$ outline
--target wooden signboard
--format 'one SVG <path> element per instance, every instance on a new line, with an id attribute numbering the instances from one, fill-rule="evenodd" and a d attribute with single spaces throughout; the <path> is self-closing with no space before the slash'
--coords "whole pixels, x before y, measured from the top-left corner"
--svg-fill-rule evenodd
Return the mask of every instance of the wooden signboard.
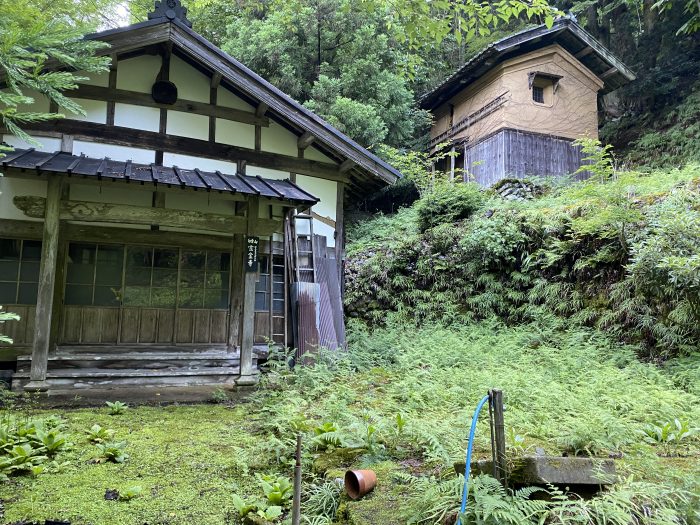
<path id="1" fill-rule="evenodd" d="M 258 268 L 258 257 L 259 241 L 259 237 L 248 236 L 246 240 L 246 248 L 245 259 L 244 263 L 246 272 L 257 272 Z"/>

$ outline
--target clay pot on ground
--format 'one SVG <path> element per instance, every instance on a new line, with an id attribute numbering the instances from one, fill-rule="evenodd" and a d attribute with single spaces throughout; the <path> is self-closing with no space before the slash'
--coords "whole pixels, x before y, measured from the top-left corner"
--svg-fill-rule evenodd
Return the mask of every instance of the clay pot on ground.
<path id="1" fill-rule="evenodd" d="M 345 480 L 345 490 L 350 499 L 356 500 L 361 498 L 374 489 L 377 481 L 376 473 L 371 470 L 351 470 L 346 472 L 344 480 Z"/>

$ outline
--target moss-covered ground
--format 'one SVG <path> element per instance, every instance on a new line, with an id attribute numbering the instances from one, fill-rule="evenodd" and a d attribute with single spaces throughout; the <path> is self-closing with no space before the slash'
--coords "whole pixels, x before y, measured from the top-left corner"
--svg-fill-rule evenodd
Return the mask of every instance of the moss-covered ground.
<path id="1" fill-rule="evenodd" d="M 75 525 L 238 524 L 232 494 L 252 501 L 264 497 L 256 473 L 291 477 L 295 435 L 301 431 L 304 437 L 305 494 L 324 486 L 350 468 L 375 468 L 379 484 L 372 494 L 360 502 L 343 501 L 335 514 L 336 496 L 320 496 L 305 506 L 307 516 L 322 514 L 318 508 L 328 502 L 336 522 L 367 525 L 438 522 L 458 508 L 459 493 L 452 463 L 463 458 L 470 415 L 477 401 L 492 386 L 505 390 L 508 454 L 519 455 L 543 446 L 546 452 L 615 457 L 621 481 L 613 493 L 598 499 L 597 505 L 579 512 L 634 516 L 635 509 L 652 508 L 666 517 L 652 523 L 691 524 L 699 513 L 700 443 L 697 434 L 674 441 L 646 439 L 645 431 L 679 419 L 693 428 L 700 424 L 700 398 L 675 378 L 698 372 L 696 361 L 674 370 L 640 362 L 631 348 L 617 344 L 597 332 L 553 323 L 513 328 L 491 323 L 452 328 L 389 327 L 370 333 L 357 326 L 351 330 L 351 352 L 344 356 L 322 355 L 316 366 L 290 372 L 281 361 L 271 365 L 257 392 L 244 402 L 186 406 L 132 407 L 120 415 L 110 416 L 107 408 L 50 410 L 14 407 L 13 415 L 31 419 L 60 414 L 73 447 L 55 457 L 62 466 L 37 475 L 19 474 L 0 484 L 0 498 L 5 512 L 1 523 L 36 522 L 61 518 Z M 127 460 L 122 464 L 92 462 L 100 454 L 84 432 L 95 424 L 116 431 L 115 440 L 126 442 Z M 479 424 L 475 456 L 489 456 L 488 427 L 485 420 Z M 130 501 L 105 500 L 106 490 L 124 491 L 137 484 L 143 491 Z M 547 523 L 574 523 L 575 511 L 542 510 L 565 518 L 548 518 Z M 474 513 L 486 503 L 478 491 L 494 491 L 481 482 L 470 500 Z M 534 523 L 528 518 L 491 519 L 481 523 Z M 313 524 L 332 523 L 329 519 L 317 517 Z M 495 495 L 509 509 L 507 496 Z M 606 522 L 593 514 L 590 524 Z"/>

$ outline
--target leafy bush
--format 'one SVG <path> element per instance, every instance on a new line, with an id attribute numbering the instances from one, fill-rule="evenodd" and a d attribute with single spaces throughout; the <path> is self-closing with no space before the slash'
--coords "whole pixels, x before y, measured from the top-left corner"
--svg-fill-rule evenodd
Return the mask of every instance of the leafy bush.
<path id="1" fill-rule="evenodd" d="M 59 453 L 68 449 L 72 446 L 63 430 L 63 421 L 57 418 L 33 419 L 25 420 L 5 414 L 0 420 L 0 479 L 5 479 L 12 474 L 23 473 L 29 473 L 37 475 L 43 472 L 48 464 L 55 469 L 60 465 L 54 461 Z"/>
<path id="2" fill-rule="evenodd" d="M 469 218 L 482 206 L 485 200 L 484 196 L 478 185 L 474 183 L 454 182 L 441 182 L 436 183 L 431 191 L 427 193 L 418 200 L 416 206 L 418 214 L 418 227 L 422 232 L 441 224 L 450 223 Z"/>
<path id="3" fill-rule="evenodd" d="M 111 402 L 107 401 L 106 404 L 109 410 L 109 415 L 121 415 L 129 408 L 127 404 L 120 401 Z"/>
<path id="4" fill-rule="evenodd" d="M 123 463 L 128 459 L 129 455 L 124 452 L 126 446 L 125 442 L 108 441 L 103 443 L 98 443 L 95 445 L 100 455 L 92 461 L 99 463 L 109 462 L 118 463 Z"/>
<path id="5" fill-rule="evenodd" d="M 291 482 L 288 478 L 282 476 L 263 475 L 258 476 L 258 480 L 269 505 L 282 507 L 288 504 L 292 498 L 293 486 Z"/>
<path id="6" fill-rule="evenodd" d="M 91 428 L 86 431 L 88 441 L 94 444 L 103 443 L 109 440 L 114 436 L 114 430 L 106 429 L 95 423 Z"/>

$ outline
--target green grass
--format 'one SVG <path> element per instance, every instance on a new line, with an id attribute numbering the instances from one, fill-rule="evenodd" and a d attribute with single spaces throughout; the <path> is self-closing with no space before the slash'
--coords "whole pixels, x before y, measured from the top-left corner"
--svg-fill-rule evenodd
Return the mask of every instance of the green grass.
<path id="1" fill-rule="evenodd" d="M 370 333 L 358 325 L 351 329 L 351 352 L 343 357 L 323 355 L 316 366 L 289 372 L 281 365 L 273 365 L 250 402 L 234 406 L 212 405 L 131 408 L 121 415 L 109 416 L 106 408 L 52 411 L 65 417 L 74 448 L 57 458 L 70 464 L 64 472 L 15 477 L 0 486 L 5 509 L 5 523 L 52 518 L 70 519 L 74 525 L 233 523 L 232 492 L 254 499 L 262 497 L 254 473 L 276 473 L 291 477 L 295 432 L 304 432 L 304 462 L 306 483 L 319 483 L 325 472 L 338 477 L 347 466 L 378 468 L 380 485 L 374 495 L 361 503 L 342 503 L 340 514 L 355 525 L 407 523 L 411 517 L 422 524 L 426 487 L 436 490 L 447 482 L 446 506 L 454 510 L 459 500 L 450 495 L 456 481 L 451 462 L 462 459 L 470 416 L 478 399 L 494 386 L 505 391 L 506 425 L 525 438 L 524 448 L 544 447 L 548 453 L 615 455 L 623 481 L 616 492 L 594 501 L 606 516 L 627 515 L 640 500 L 658 506 L 657 523 L 697 523 L 698 500 L 692 501 L 690 493 L 700 494 L 700 441 L 697 435 L 679 443 L 651 444 L 643 441 L 644 426 L 682 419 L 700 427 L 700 399 L 684 381 L 698 371 L 698 363 L 683 362 L 677 378 L 673 366 L 664 369 L 637 361 L 633 348 L 618 345 L 594 330 L 574 329 L 553 321 L 510 329 L 491 321 L 459 328 L 390 326 Z M 123 465 L 90 463 L 96 452 L 82 434 L 95 423 L 116 430 L 116 440 L 127 442 L 128 459 Z M 314 444 L 314 428 L 330 421 L 337 429 L 335 435 L 344 448 L 323 450 Z M 121 489 L 141 485 L 144 492 L 129 502 L 104 501 L 105 489 Z M 478 426 L 476 457 L 490 456 L 486 419 Z M 561 507 L 551 510 L 550 523 L 579 523 L 565 512 L 565 519 L 554 518 Z M 406 425 L 399 433 L 396 422 L 398 412 L 405 418 Z M 368 438 L 369 425 L 376 431 Z"/>

